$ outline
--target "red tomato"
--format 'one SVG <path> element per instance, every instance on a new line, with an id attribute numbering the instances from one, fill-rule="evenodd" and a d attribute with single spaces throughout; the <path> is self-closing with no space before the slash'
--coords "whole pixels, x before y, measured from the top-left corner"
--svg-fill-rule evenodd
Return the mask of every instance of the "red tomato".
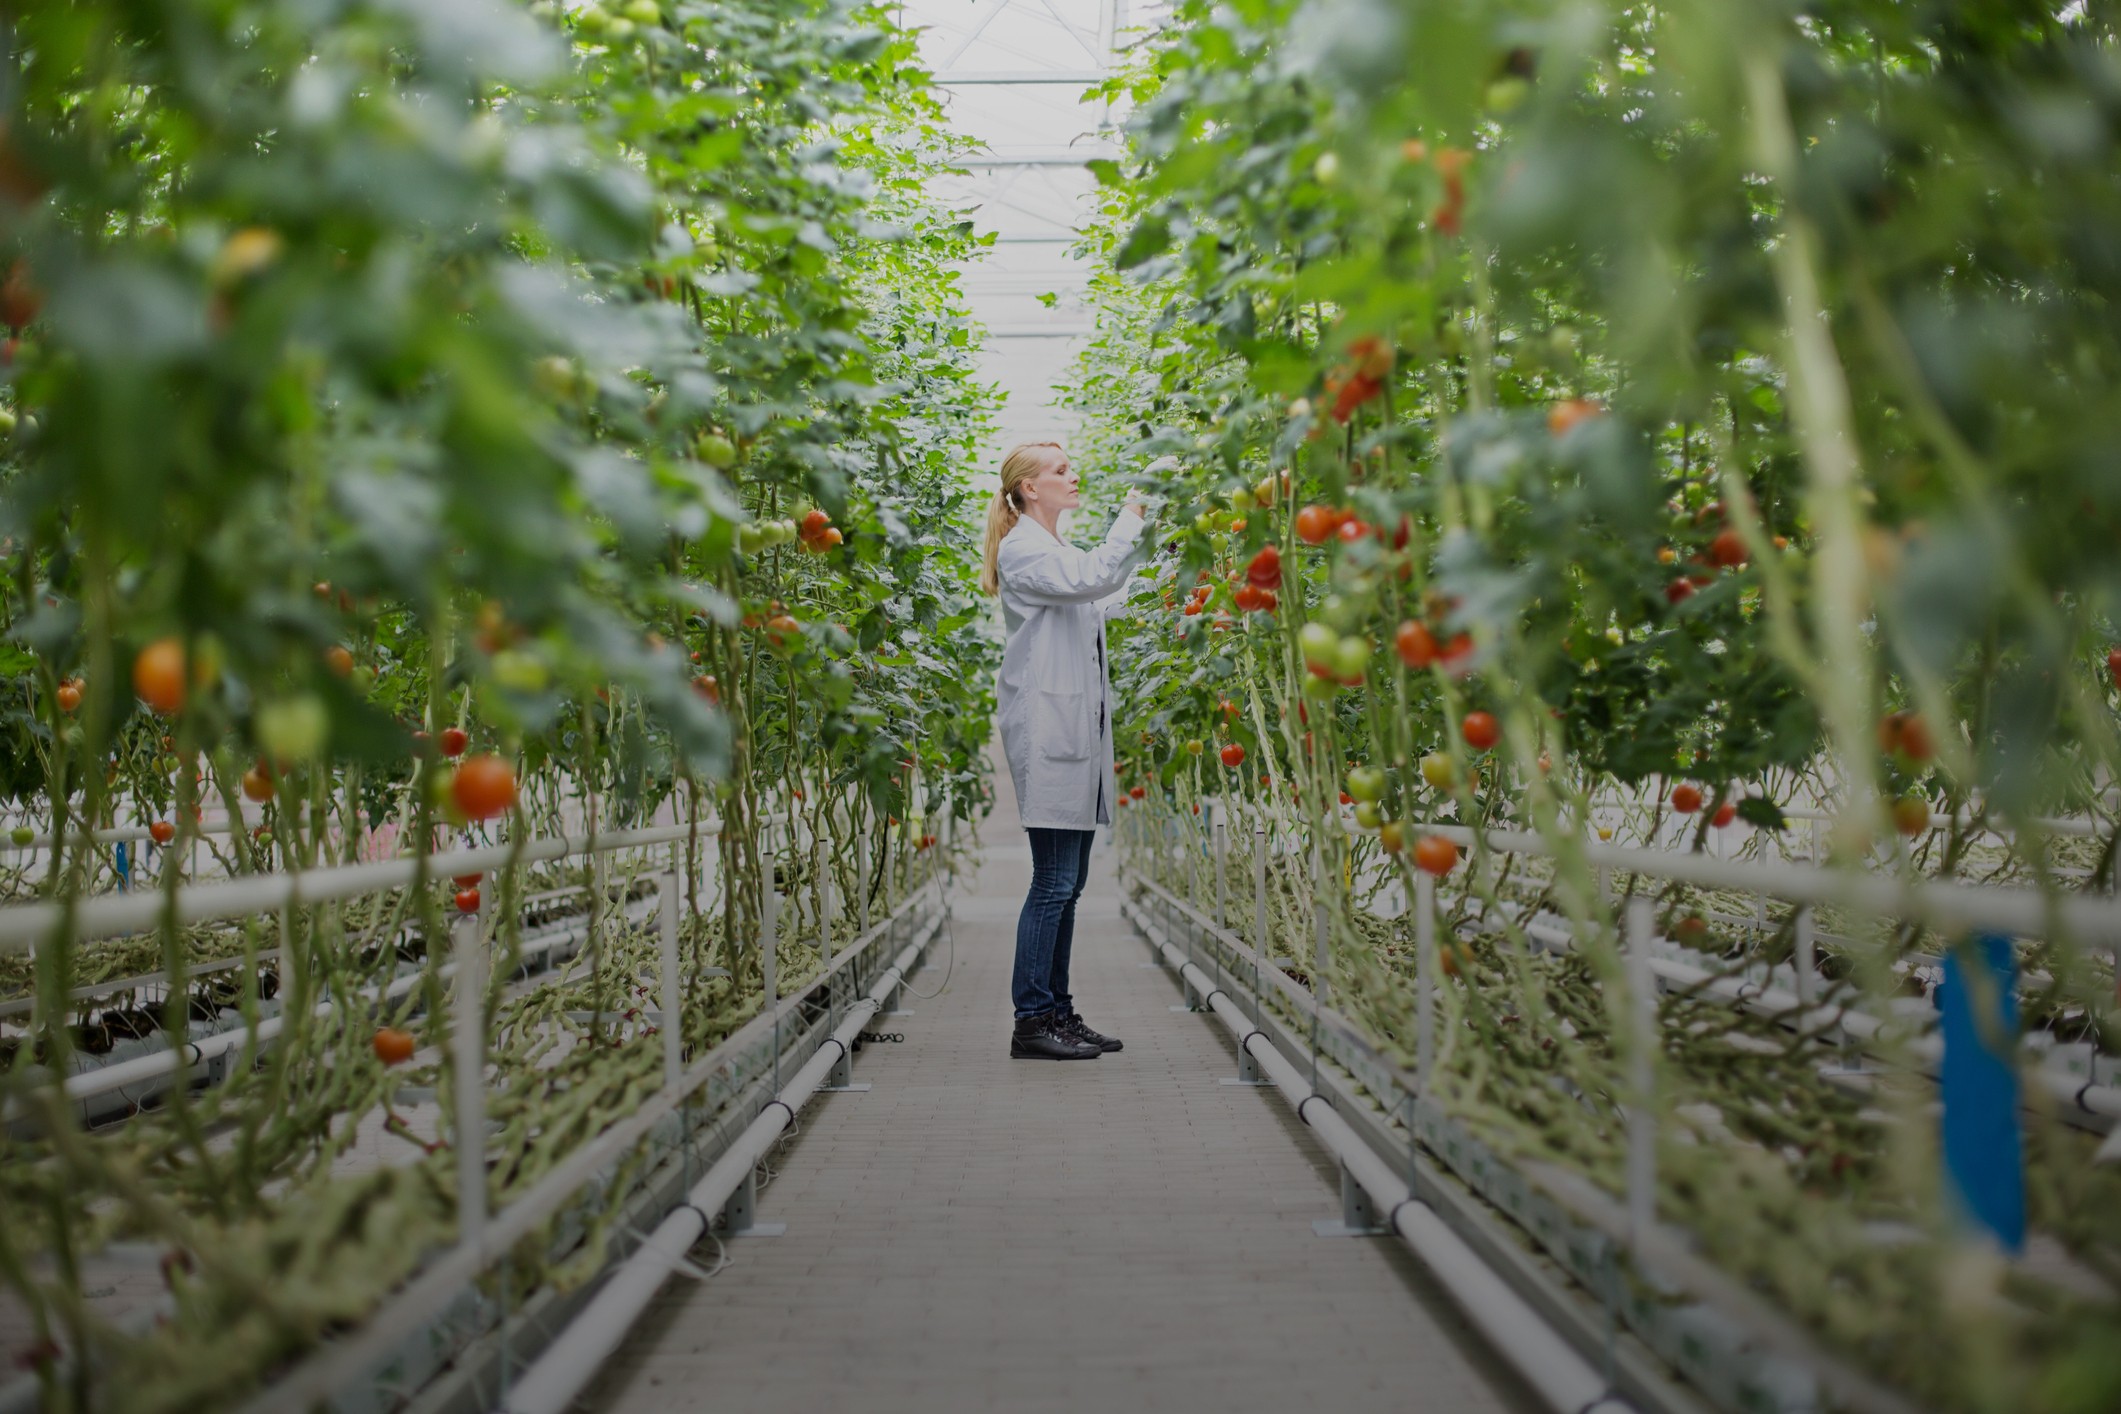
<path id="1" fill-rule="evenodd" d="M 273 779 L 269 767 L 261 761 L 245 772 L 241 779 L 241 788 L 244 796 L 254 802 L 263 803 L 272 800 L 274 793 Z"/>
<path id="2" fill-rule="evenodd" d="M 381 1028 L 375 1034 L 372 1041 L 372 1047 L 377 1058 L 386 1065 L 398 1065 L 410 1059 L 416 1048 L 416 1041 L 411 1033 L 393 1028 Z"/>
<path id="3" fill-rule="evenodd" d="M 60 683 L 56 689 L 55 697 L 57 704 L 64 713 L 73 714 L 79 707 L 83 697 L 82 687 L 77 680 L 68 680 Z"/>
<path id="4" fill-rule="evenodd" d="M 1234 769 L 1243 763 L 1246 755 L 1245 749 L 1240 743 L 1227 743 L 1219 750 L 1219 758 L 1226 767 Z"/>
<path id="5" fill-rule="evenodd" d="M 1233 599 L 1236 606 L 1241 612 L 1252 612 L 1259 609 L 1266 592 L 1248 582 L 1234 590 Z"/>
<path id="6" fill-rule="evenodd" d="M 2109 650 L 2107 657 L 2107 664 L 2110 677 L 2117 688 L 2121 688 L 2121 646 Z"/>
<path id="7" fill-rule="evenodd" d="M 1693 596 L 1696 591 L 1696 586 L 1689 578 L 1681 578 L 1668 582 L 1663 593 L 1669 602 L 1676 605 Z"/>
<path id="8" fill-rule="evenodd" d="M 1500 733 L 1499 723 L 1491 713 L 1476 710 L 1467 714 L 1462 723 L 1462 734 L 1467 744 L 1474 749 L 1483 751 L 1491 748 L 1499 741 Z"/>
<path id="9" fill-rule="evenodd" d="M 1434 637 L 1424 623 L 1414 620 L 1401 622 L 1396 632 L 1394 645 L 1399 657 L 1408 668 L 1416 670 L 1426 669 L 1434 662 L 1437 655 L 1437 647 Z"/>
<path id="10" fill-rule="evenodd" d="M 1558 438 L 1565 435 L 1577 425 L 1603 414 L 1604 408 L 1594 400 L 1583 398 L 1576 398 L 1557 404 L 1548 411 L 1547 422 L 1550 435 Z"/>
<path id="11" fill-rule="evenodd" d="M 477 911 L 481 902 L 480 890 L 475 887 L 459 889 L 454 898 L 455 906 L 460 912 L 469 914 Z"/>
<path id="12" fill-rule="evenodd" d="M 694 678 L 693 689 L 711 705 L 719 706 L 721 701 L 717 678 L 711 673 Z"/>
<path id="13" fill-rule="evenodd" d="M 1924 719 L 1917 713 L 1905 711 L 1890 714 L 1881 720 L 1879 730 L 1881 748 L 1889 754 L 1901 755 L 1914 762 L 1928 761 L 1934 754 L 1934 740 Z"/>
<path id="14" fill-rule="evenodd" d="M 1716 811 L 1712 817 L 1711 823 L 1714 828 L 1723 828 L 1729 826 L 1737 817 L 1737 807 L 1735 802 L 1726 801 Z"/>
<path id="15" fill-rule="evenodd" d="M 453 877 L 453 882 L 459 889 L 472 888 L 478 885 L 483 877 L 481 873 L 474 872 Z"/>
<path id="16" fill-rule="evenodd" d="M 1722 568 L 1740 567 L 1749 562 L 1749 551 L 1742 536 L 1735 529 L 1727 528 L 1716 534 L 1709 547 L 1708 556 L 1711 563 Z"/>
<path id="17" fill-rule="evenodd" d="M 1351 514 L 1340 522 L 1337 531 L 1338 537 L 1345 543 L 1351 543 L 1373 533 L 1372 528 L 1358 517 Z"/>
<path id="18" fill-rule="evenodd" d="M 1134 785 L 1129 792 L 1130 797 L 1136 800 L 1143 799 L 1147 793 L 1145 787 L 1138 785 Z"/>
<path id="19" fill-rule="evenodd" d="M 175 836 L 175 828 L 171 822 L 164 820 L 158 820 L 151 823 L 149 827 L 150 838 L 158 845 L 168 845 Z"/>
<path id="20" fill-rule="evenodd" d="M 445 757 L 454 758 L 461 755 L 468 748 L 469 742 L 468 734 L 464 729 L 457 727 L 448 727 L 440 733 L 439 742 L 440 750 Z"/>
<path id="21" fill-rule="evenodd" d="M 801 519 L 799 532 L 803 539 L 808 540 L 820 538 L 831 523 L 829 514 L 821 508 L 813 508 Z"/>
<path id="22" fill-rule="evenodd" d="M 486 820 L 501 815 L 514 806 L 517 794 L 516 780 L 511 766 L 500 758 L 491 754 L 471 757 L 455 770 L 451 784 L 452 797 L 462 814 L 472 820 Z"/>
<path id="23" fill-rule="evenodd" d="M 1439 835 L 1430 834 L 1418 840 L 1414 849 L 1414 860 L 1418 867 L 1440 878 L 1450 873 L 1458 861 L 1458 849 L 1452 842 Z"/>
<path id="24" fill-rule="evenodd" d="M 133 684 L 137 695 L 154 710 L 165 715 L 173 715 L 182 709 L 186 698 L 185 655 L 181 642 L 175 638 L 165 638 L 152 643 L 141 650 L 133 665 Z"/>
<path id="25" fill-rule="evenodd" d="M 1670 799 L 1672 807 L 1677 814 L 1691 814 L 1699 811 L 1703 803 L 1703 794 L 1699 788 L 1691 784 L 1682 783 L 1672 791 Z"/>
<path id="26" fill-rule="evenodd" d="M 1464 676 L 1469 669 L 1468 661 L 1473 651 L 1474 645 L 1469 633 L 1456 634 L 1438 650 L 1438 660 L 1447 670 L 1458 676 Z"/>
<path id="27" fill-rule="evenodd" d="M 1324 543 L 1334 532 L 1337 517 L 1331 509 L 1321 505 L 1314 504 L 1303 507 L 1295 516 L 1295 533 L 1305 544 L 1318 545 Z"/>
<path id="28" fill-rule="evenodd" d="M 1280 553 L 1276 545 L 1268 544 L 1261 549 L 1250 562 L 1247 569 L 1247 577 L 1254 586 L 1264 590 L 1278 590 L 1281 585 L 1282 574 Z"/>

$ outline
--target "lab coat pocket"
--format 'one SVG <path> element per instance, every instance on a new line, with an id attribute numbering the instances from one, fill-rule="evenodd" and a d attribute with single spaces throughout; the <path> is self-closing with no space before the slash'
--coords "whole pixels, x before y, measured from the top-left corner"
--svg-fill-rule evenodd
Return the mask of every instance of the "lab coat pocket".
<path id="1" fill-rule="evenodd" d="M 1057 761 L 1081 761 L 1090 755 L 1093 735 L 1088 713 L 1088 694 L 1078 691 L 1056 691 L 1037 689 L 1031 695 L 1029 722 L 1032 732 L 1030 746 L 1038 756 Z"/>

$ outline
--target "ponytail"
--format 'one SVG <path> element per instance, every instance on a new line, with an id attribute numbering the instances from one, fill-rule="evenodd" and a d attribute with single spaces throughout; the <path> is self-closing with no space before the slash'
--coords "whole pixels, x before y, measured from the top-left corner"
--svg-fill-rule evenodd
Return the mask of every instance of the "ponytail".
<path id="1" fill-rule="evenodd" d="M 984 559 L 979 581 L 983 593 L 991 597 L 998 593 L 998 553 L 1002 539 L 1016 526 L 1021 514 L 1013 503 L 1013 491 L 997 489 L 988 512 L 984 546 Z"/>
<path id="2" fill-rule="evenodd" d="M 1001 485 L 989 506 L 984 543 L 984 554 L 979 584 L 983 593 L 993 597 L 999 590 L 998 555 L 1001 542 L 1021 519 L 1022 507 L 1019 491 L 1022 483 L 1044 468 L 1048 460 L 1046 449 L 1060 450 L 1058 442 L 1020 443 L 1005 455 L 1001 471 Z"/>

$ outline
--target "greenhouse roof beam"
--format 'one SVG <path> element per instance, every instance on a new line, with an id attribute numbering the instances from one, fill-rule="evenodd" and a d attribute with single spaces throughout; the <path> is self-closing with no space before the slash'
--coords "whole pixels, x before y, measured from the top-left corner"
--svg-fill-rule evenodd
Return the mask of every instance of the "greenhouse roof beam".
<path id="1" fill-rule="evenodd" d="M 1076 84 L 1087 86 L 1101 82 L 1110 76 L 1110 71 L 1103 69 L 1024 71 L 968 71 L 964 73 L 936 73 L 932 78 L 936 85 L 946 87 L 1012 85 L 1053 85 Z"/>

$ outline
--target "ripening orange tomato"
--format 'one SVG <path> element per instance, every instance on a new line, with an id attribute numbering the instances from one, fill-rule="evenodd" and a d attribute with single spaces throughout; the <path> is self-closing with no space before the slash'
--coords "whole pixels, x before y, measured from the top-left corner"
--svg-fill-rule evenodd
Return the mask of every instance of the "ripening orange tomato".
<path id="1" fill-rule="evenodd" d="M 469 758 L 455 770 L 451 783 L 451 794 L 459 810 L 470 820 L 484 820 L 498 817 L 516 804 L 517 786 L 512 766 L 497 756 L 489 754 Z"/>
<path id="2" fill-rule="evenodd" d="M 133 684 L 137 695 L 154 710 L 165 715 L 173 715 L 181 710 L 186 699 L 185 656 L 181 642 L 173 637 L 154 641 L 141 650 L 133 665 Z"/>
<path id="3" fill-rule="evenodd" d="M 410 1032 L 388 1027 L 377 1030 L 372 1041 L 372 1047 L 377 1058 L 385 1064 L 393 1066 L 410 1060 L 416 1048 L 416 1039 Z"/>
<path id="4" fill-rule="evenodd" d="M 1451 841 L 1439 835 L 1424 835 L 1415 845 L 1414 858 L 1418 867 L 1440 878 L 1450 873 L 1458 861 L 1458 849 Z"/>

